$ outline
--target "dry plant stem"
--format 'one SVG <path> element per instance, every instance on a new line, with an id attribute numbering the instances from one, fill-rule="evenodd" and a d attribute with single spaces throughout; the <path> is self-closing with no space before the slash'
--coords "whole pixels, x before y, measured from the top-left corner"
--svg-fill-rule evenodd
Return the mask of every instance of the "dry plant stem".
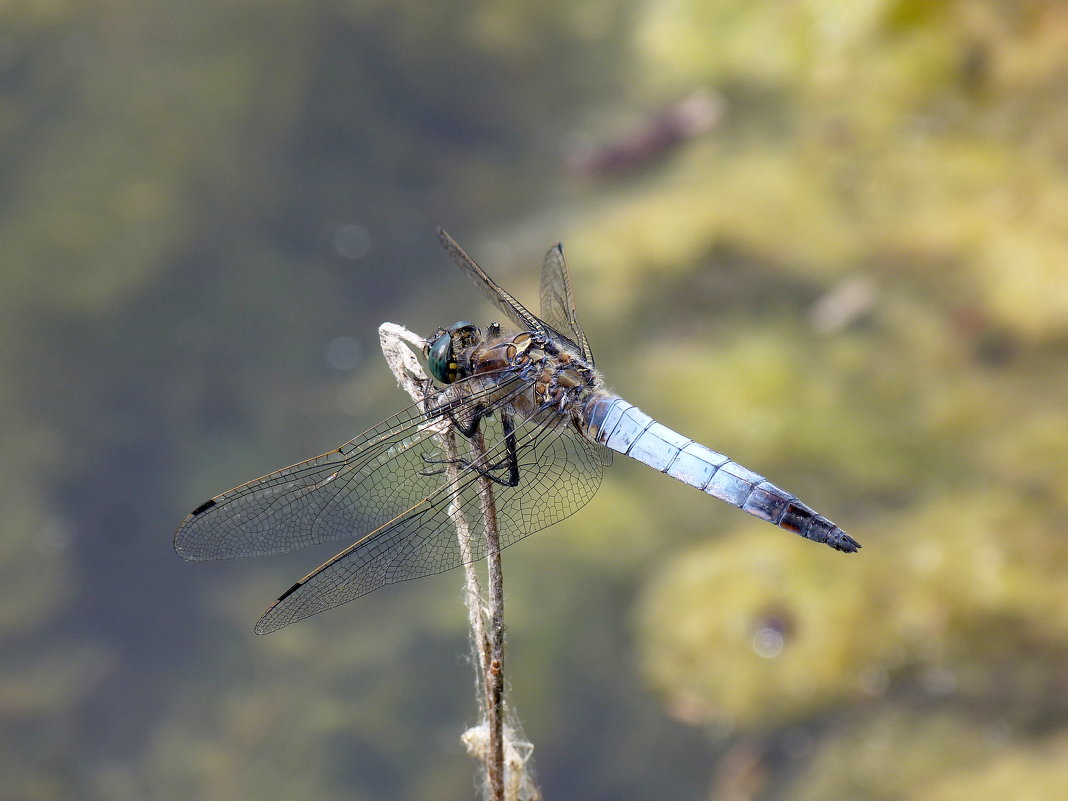
<path id="1" fill-rule="evenodd" d="M 457 528 L 466 577 L 465 594 L 473 642 L 479 661 L 479 685 L 484 697 L 482 705 L 487 723 L 489 746 L 482 754 L 485 765 L 487 787 L 491 801 L 504 801 L 503 686 L 503 585 L 501 581 L 499 538 L 496 523 L 496 510 L 490 481 L 483 477 L 480 481 L 480 497 L 489 563 L 491 629 L 487 637 L 483 612 L 484 606 L 481 586 L 472 556 L 470 531 L 466 520 L 459 508 L 459 496 L 454 497 L 450 513 Z M 459 454 L 451 428 L 445 438 L 449 480 L 455 484 L 459 478 Z M 472 461 L 484 462 L 484 443 L 480 431 L 473 440 Z M 495 583 L 499 590 L 494 592 Z"/>
<path id="2" fill-rule="evenodd" d="M 504 707 L 504 606 L 503 577 L 496 509 L 491 480 L 485 476 L 480 476 L 480 495 L 488 569 L 490 629 L 483 652 L 488 652 L 483 672 L 489 742 L 488 780 L 492 800 L 504 799 L 504 736 L 503 729 Z M 473 439 L 473 455 L 477 462 L 485 463 L 485 449 L 483 436 L 480 430 Z"/>
<path id="3" fill-rule="evenodd" d="M 479 659 L 480 686 L 488 731 L 488 748 L 480 753 L 486 769 L 487 787 L 491 801 L 505 801 L 503 708 L 504 698 L 503 649 L 504 631 L 503 602 L 503 579 L 496 511 L 491 480 L 480 477 L 480 498 L 488 562 L 490 631 L 486 632 L 483 609 L 482 591 L 474 565 L 470 527 L 462 511 L 459 494 L 453 497 L 449 511 L 457 532 L 466 578 L 465 596 L 473 638 Z M 383 323 L 379 330 L 383 353 L 400 386 L 418 403 L 425 402 L 429 381 L 409 346 L 422 349 L 425 339 L 396 324 Z M 446 454 L 446 473 L 453 486 L 458 485 L 460 456 L 452 428 L 443 420 L 435 430 Z M 472 460 L 484 463 L 484 442 L 480 431 L 472 440 Z"/>

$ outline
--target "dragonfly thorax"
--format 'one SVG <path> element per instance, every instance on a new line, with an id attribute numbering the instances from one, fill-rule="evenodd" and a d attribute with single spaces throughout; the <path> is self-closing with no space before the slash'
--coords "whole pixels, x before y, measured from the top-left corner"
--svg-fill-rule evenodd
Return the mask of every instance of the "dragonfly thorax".
<path id="1" fill-rule="evenodd" d="M 518 407 L 530 404 L 526 412 L 543 407 L 555 407 L 562 416 L 578 416 L 589 395 L 602 387 L 600 376 L 584 359 L 537 332 L 525 331 L 517 334 L 486 338 L 458 358 L 461 365 L 469 365 L 472 376 L 496 377 L 503 387 L 509 386 L 508 380 L 501 380 L 507 375 L 515 377 L 526 390 L 512 397 L 511 403 Z"/>

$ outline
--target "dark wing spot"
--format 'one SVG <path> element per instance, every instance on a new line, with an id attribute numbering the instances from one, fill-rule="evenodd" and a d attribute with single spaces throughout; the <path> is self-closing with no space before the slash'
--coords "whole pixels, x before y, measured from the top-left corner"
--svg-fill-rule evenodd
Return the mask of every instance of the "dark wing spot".
<path id="1" fill-rule="evenodd" d="M 295 584 L 283 593 L 277 600 L 274 605 L 281 602 L 291 595 L 302 586 L 305 582 L 301 581 Z"/>
<path id="2" fill-rule="evenodd" d="M 213 499 L 208 501 L 207 501 L 196 508 L 190 513 L 194 516 L 199 515 L 216 505 L 216 501 Z"/>

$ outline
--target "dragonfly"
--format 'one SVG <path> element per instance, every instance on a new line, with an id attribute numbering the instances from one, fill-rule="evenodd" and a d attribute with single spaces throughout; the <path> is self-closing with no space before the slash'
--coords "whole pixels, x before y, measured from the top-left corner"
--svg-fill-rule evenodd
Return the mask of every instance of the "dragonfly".
<path id="1" fill-rule="evenodd" d="M 437 229 L 442 245 L 458 266 L 519 332 L 507 331 L 497 322 L 483 330 L 466 320 L 441 329 L 422 343 L 427 370 L 425 398 L 333 450 L 219 494 L 195 508 L 181 523 L 173 539 L 176 552 L 186 560 L 210 560 L 278 554 L 347 538 L 351 544 L 289 588 L 263 613 L 254 630 L 262 635 L 369 593 L 385 585 L 443 572 L 485 557 L 488 549 L 479 510 L 481 486 L 493 486 L 500 549 L 570 516 L 592 499 L 616 451 L 783 529 L 848 554 L 862 547 L 838 526 L 757 473 L 659 423 L 606 387 L 577 316 L 571 280 L 560 243 L 549 249 L 542 264 L 539 317 L 499 286 L 443 229 Z M 472 520 L 471 542 L 462 549 L 453 526 L 457 509 Z M 441 448 L 441 432 L 447 430 L 462 447 L 446 459 Z"/>

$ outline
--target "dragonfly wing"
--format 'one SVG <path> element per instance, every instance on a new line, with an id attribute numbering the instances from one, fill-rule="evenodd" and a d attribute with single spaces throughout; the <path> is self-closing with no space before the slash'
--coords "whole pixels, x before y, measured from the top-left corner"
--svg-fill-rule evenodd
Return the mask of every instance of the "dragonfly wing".
<path id="1" fill-rule="evenodd" d="M 444 480 L 440 474 L 430 474 L 426 458 L 441 456 L 434 434 L 446 417 L 430 418 L 418 403 L 375 426 L 335 450 L 269 474 L 210 499 L 187 516 L 175 533 L 174 546 L 180 556 L 193 561 L 278 554 L 345 537 L 358 537 L 376 529 L 440 489 Z M 457 382 L 445 391 L 454 418 L 468 419 L 474 409 L 490 402 L 510 387 L 523 389 L 527 384 L 512 376 L 479 376 L 477 381 Z"/>
<path id="2" fill-rule="evenodd" d="M 442 229 L 438 228 L 439 239 L 456 264 L 464 271 L 480 290 L 482 294 L 523 331 L 538 332 L 550 339 L 577 350 L 580 346 L 551 324 L 533 314 L 509 293 L 501 287 Z"/>
<path id="3" fill-rule="evenodd" d="M 431 532 L 439 526 L 442 513 L 441 502 L 447 507 L 449 498 L 428 495 L 402 516 L 359 540 L 299 581 L 267 609 L 255 627 L 256 634 L 270 633 L 289 624 L 357 598 L 401 578 L 393 578 L 389 568 L 390 562 L 408 539 L 424 532 Z M 430 552 L 425 552 L 423 575 L 447 570 L 455 558 L 449 553 L 439 555 L 445 564 L 435 570 Z"/>
<path id="4" fill-rule="evenodd" d="M 541 301 L 540 317 L 556 330 L 567 332 L 583 358 L 592 366 L 593 358 L 588 341 L 578 321 L 571 280 L 564 256 L 562 244 L 558 243 L 547 252 L 543 262 L 540 293 Z"/>
<path id="5" fill-rule="evenodd" d="M 481 510 L 480 473 L 469 466 L 472 460 L 467 439 L 455 438 L 469 465 L 462 469 L 456 486 L 447 485 L 414 503 L 408 510 L 347 548 L 297 583 L 266 611 L 255 629 L 259 633 L 268 633 L 296 621 L 367 594 L 381 586 L 442 572 L 485 557 L 487 550 Z M 514 487 L 491 484 L 497 512 L 499 540 L 502 548 L 573 514 L 591 499 L 599 486 L 604 466 L 611 463 L 611 453 L 602 446 L 579 437 L 563 423 L 555 409 L 543 409 L 516 424 L 515 437 L 520 482 Z M 495 475 L 507 476 L 508 447 L 499 416 L 481 421 L 487 449 L 479 466 Z M 470 551 L 466 557 L 459 545 L 453 515 L 458 507 L 471 529 Z"/>
<path id="6" fill-rule="evenodd" d="M 542 322 L 484 272 L 480 267 L 443 228 L 437 228 L 438 236 L 443 246 L 458 266 L 469 276 L 485 297 L 522 330 L 544 331 Z"/>

